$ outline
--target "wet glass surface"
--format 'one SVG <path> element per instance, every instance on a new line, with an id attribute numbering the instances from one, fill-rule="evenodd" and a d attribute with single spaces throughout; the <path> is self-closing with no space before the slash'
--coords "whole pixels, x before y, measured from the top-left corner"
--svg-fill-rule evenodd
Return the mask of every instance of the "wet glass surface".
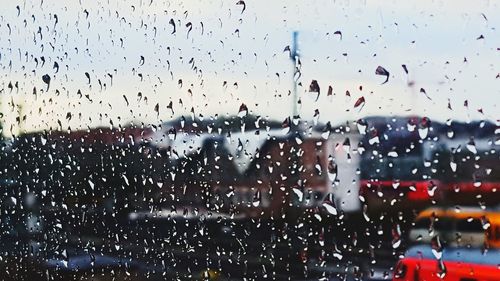
<path id="1" fill-rule="evenodd" d="M 24 0 L 1 3 L 0 30 L 0 280 L 497 280 L 500 275 L 498 256 L 500 245 L 500 122 L 498 116 L 499 96 L 499 3 L 492 1 L 248 1 L 107 0 L 75 1 Z"/>

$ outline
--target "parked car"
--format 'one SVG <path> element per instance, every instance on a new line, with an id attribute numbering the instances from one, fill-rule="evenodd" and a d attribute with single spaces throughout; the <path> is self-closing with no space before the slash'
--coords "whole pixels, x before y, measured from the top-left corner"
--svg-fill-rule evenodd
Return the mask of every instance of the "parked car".
<path id="1" fill-rule="evenodd" d="M 414 280 L 427 280 L 466 281 L 481 280 L 485 281 L 492 280 L 497 280 L 500 275 L 500 250 L 496 249 L 486 250 L 479 248 L 449 247 L 451 248 L 438 249 L 429 245 L 419 245 L 409 249 L 406 253 L 404 258 L 399 260 L 394 270 L 393 281 Z"/>
<path id="2" fill-rule="evenodd" d="M 445 243 L 449 245 L 468 246 L 480 247 L 484 245 L 491 247 L 500 248 L 500 213 L 493 210 L 484 210 L 480 208 L 470 207 L 461 207 L 460 209 L 456 208 L 430 208 L 423 211 L 417 216 L 414 226 L 409 235 L 410 241 L 417 243 L 428 243 L 434 238 L 438 236 Z"/>

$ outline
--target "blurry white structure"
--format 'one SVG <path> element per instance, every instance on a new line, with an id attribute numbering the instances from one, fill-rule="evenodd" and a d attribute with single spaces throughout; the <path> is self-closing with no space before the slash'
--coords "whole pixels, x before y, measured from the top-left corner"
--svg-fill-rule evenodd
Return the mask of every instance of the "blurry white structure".
<path id="1" fill-rule="evenodd" d="M 330 176 L 331 192 L 333 193 L 337 209 L 346 212 L 354 212 L 361 211 L 361 203 L 359 198 L 360 182 L 360 175 L 359 173 L 361 158 L 358 148 L 358 144 L 360 141 L 362 136 L 357 133 L 335 133 L 329 135 L 328 142 L 328 147 L 329 151 L 325 155 L 330 158 L 329 163 L 335 164 L 337 173 L 333 180 Z"/>

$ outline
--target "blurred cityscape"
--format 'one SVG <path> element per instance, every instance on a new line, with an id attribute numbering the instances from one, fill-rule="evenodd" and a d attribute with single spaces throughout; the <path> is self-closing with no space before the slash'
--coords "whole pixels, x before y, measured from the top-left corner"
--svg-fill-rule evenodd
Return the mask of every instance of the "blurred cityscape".
<path id="1" fill-rule="evenodd" d="M 296 119 L 272 120 L 244 113 L 237 116 L 201 119 L 193 116 L 185 116 L 163 124 L 92 128 L 81 131 L 48 131 L 27 133 L 2 141 L 0 165 L 2 250 L 2 280 L 217 280 L 306 280 L 438 280 L 447 276 L 448 280 L 497 280 L 498 275 L 500 236 L 500 169 L 500 125 L 485 121 L 440 123 L 420 116 L 369 117 L 334 125 Z M 454 261 L 469 263 L 468 271 Z"/>

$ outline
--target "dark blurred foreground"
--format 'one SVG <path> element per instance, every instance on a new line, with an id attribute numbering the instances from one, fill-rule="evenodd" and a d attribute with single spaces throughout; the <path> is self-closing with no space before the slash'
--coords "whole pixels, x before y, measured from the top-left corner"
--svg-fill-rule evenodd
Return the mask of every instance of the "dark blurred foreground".
<path id="1" fill-rule="evenodd" d="M 330 126 L 295 129 L 274 128 L 275 124 L 255 124 L 268 129 L 237 132 L 243 120 L 230 119 L 232 128 L 224 128 L 216 135 L 197 130 L 200 126 L 174 124 L 169 128 L 145 128 L 99 129 L 82 132 L 45 132 L 21 136 L 2 145 L 2 163 L 1 253 L 2 280 L 205 280 L 264 280 L 347 280 L 391 279 L 396 263 L 413 244 L 428 244 L 437 249 L 466 246 L 484 250 L 500 246 L 500 223 L 497 219 L 500 181 L 497 128 L 491 124 L 476 123 L 470 131 L 457 125 L 433 124 L 425 118 L 391 119 L 375 118 L 336 128 Z M 444 210 L 422 211 L 433 205 Z M 465 205 L 475 206 L 475 211 L 469 210 Z"/>

